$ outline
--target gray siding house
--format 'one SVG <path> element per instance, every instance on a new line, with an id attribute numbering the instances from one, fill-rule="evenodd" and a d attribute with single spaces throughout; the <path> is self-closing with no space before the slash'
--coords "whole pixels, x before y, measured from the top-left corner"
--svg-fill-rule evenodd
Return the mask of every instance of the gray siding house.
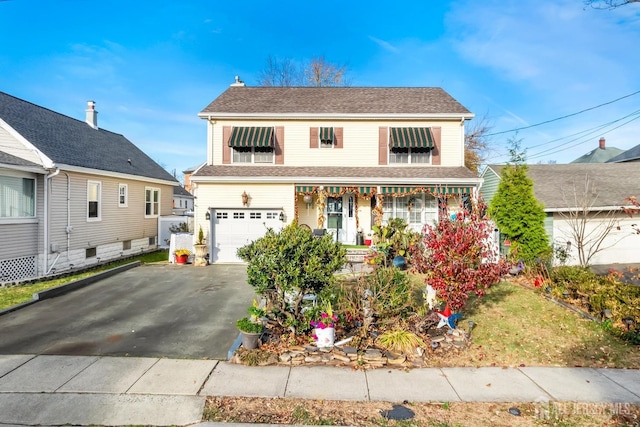
<path id="1" fill-rule="evenodd" d="M 158 216 L 172 214 L 173 186 L 179 184 L 172 176 L 122 135 L 98 128 L 95 104 L 89 101 L 85 121 L 81 121 L 0 92 L 0 237 L 0 284 L 45 276 L 157 248 Z"/>
<path id="2" fill-rule="evenodd" d="M 570 256 L 567 264 L 578 264 L 574 229 L 577 225 L 569 219 L 569 212 L 583 212 L 587 219 L 583 224 L 585 228 L 585 234 L 595 242 L 595 236 L 613 219 L 617 225 L 600 244 L 603 250 L 593 257 L 591 264 L 632 263 L 640 263 L 640 235 L 634 233 L 632 225 L 638 222 L 638 218 L 630 218 L 619 209 L 626 204 L 625 199 L 630 196 L 640 196 L 640 169 L 632 163 L 572 163 L 566 164 L 528 165 L 528 177 L 533 181 L 534 195 L 543 205 L 546 213 L 545 230 L 552 244 L 556 247 L 566 248 Z M 505 165 L 488 165 L 481 175 L 484 180 L 480 193 L 488 205 L 497 191 Z"/>

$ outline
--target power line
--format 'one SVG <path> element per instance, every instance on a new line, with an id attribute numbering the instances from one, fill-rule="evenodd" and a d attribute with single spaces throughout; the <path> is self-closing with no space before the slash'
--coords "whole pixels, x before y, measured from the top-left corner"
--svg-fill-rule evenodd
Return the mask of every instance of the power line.
<path id="1" fill-rule="evenodd" d="M 580 142 L 571 146 L 565 148 L 559 149 L 561 147 L 577 140 L 578 138 L 567 142 L 556 147 L 547 149 L 527 157 L 528 159 L 537 158 L 547 155 L 554 154 L 561 152 L 566 150 L 580 145 L 588 141 L 587 140 L 583 140 Z M 640 116 L 637 116 L 605 132 L 602 134 L 606 134 L 627 124 L 640 118 Z"/>
<path id="2" fill-rule="evenodd" d="M 617 102 L 621 100 L 635 95 L 640 93 L 640 90 L 635 92 L 621 97 L 605 103 L 601 104 L 570 114 L 538 123 L 531 125 L 513 129 L 509 130 L 503 131 L 487 134 L 484 136 L 491 136 L 514 132 L 531 128 L 539 126 L 561 120 L 570 117 L 578 115 L 585 112 L 589 111 Z"/>

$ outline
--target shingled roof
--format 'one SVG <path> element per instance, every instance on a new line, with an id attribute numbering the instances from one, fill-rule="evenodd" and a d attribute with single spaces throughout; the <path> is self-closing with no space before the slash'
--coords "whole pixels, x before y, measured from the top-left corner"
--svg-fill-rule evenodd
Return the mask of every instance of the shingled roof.
<path id="1" fill-rule="evenodd" d="M 596 193 L 593 208 L 623 206 L 627 197 L 632 196 L 640 196 L 640 170 L 637 164 L 629 163 L 573 163 L 569 164 L 528 165 L 528 176 L 534 182 L 534 193 L 536 197 L 544 206 L 546 210 L 559 210 L 574 207 L 576 203 L 567 202 L 576 196 L 580 197 L 584 192 L 585 179 L 588 176 Z M 500 176 L 505 165 L 489 165 Z"/>
<path id="2" fill-rule="evenodd" d="M 216 117 L 276 114 L 281 115 L 301 115 L 316 116 L 342 114 L 349 115 L 410 115 L 435 116 L 450 115 L 459 117 L 472 118 L 473 114 L 441 88 L 433 87 L 230 87 L 210 104 L 199 115 L 203 117 Z"/>
<path id="3" fill-rule="evenodd" d="M 57 164 L 67 165 L 175 182 L 175 178 L 123 136 L 103 129 L 94 129 L 86 123 L 9 95 L 0 91 L 0 118 Z"/>
<path id="4" fill-rule="evenodd" d="M 0 164 L 12 165 L 16 166 L 37 167 L 38 165 L 34 163 L 29 161 L 12 155 L 4 152 L 0 151 Z"/>
<path id="5" fill-rule="evenodd" d="M 608 160 L 607 163 L 612 163 L 629 162 L 636 161 L 640 160 L 640 145 L 638 145 Z"/>

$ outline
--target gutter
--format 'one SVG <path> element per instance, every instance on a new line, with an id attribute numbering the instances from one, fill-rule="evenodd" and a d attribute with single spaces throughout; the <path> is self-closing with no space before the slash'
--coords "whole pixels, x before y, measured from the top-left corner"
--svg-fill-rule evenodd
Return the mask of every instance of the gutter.
<path id="1" fill-rule="evenodd" d="M 44 184 L 44 195 L 43 218 L 44 224 L 43 229 L 44 253 L 44 271 L 45 273 L 49 270 L 48 266 L 49 232 L 49 189 L 49 180 L 57 176 L 60 172 L 60 168 L 56 166 L 54 172 L 45 175 Z"/>

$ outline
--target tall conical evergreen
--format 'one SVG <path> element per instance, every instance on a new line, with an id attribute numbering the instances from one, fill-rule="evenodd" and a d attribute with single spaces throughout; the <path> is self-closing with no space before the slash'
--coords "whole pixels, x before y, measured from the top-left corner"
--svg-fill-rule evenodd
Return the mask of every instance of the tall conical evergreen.
<path id="1" fill-rule="evenodd" d="M 520 148 L 520 140 L 510 140 L 512 146 L 509 150 L 510 156 L 510 162 L 503 168 L 498 189 L 490 203 L 489 210 L 489 215 L 496 223 L 502 235 L 513 242 L 509 253 L 517 260 L 522 260 L 528 264 L 548 255 L 550 251 L 548 237 L 544 228 L 545 215 L 543 206 L 536 198 L 533 191 L 533 181 L 527 176 L 528 168 L 525 162 L 525 153 Z"/>

